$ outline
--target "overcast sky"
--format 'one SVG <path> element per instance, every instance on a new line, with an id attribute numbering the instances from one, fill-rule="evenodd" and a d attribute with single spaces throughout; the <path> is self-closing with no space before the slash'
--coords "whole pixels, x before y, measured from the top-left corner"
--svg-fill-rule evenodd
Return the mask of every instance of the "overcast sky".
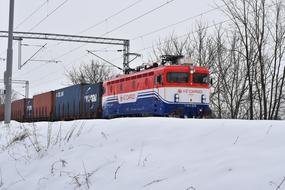
<path id="1" fill-rule="evenodd" d="M 150 35 L 144 36 L 148 33 L 191 17 L 212 9 L 222 3 L 218 0 L 154 0 L 126 0 L 122 1 L 112 0 L 39 0 L 15 0 L 15 16 L 14 25 L 15 31 L 21 31 L 42 32 L 66 34 L 76 34 L 92 36 L 99 36 L 130 39 L 131 47 L 131 52 L 138 52 L 142 54 L 142 58 L 136 60 L 135 64 L 139 64 L 147 61 L 152 51 L 150 47 L 156 44 L 158 40 L 166 37 L 173 33 L 180 36 L 194 30 L 195 23 L 199 20 L 203 20 L 210 25 L 226 19 L 219 10 L 216 10 L 176 25 L 154 33 Z M 23 43 L 31 45 L 22 47 L 22 62 L 24 62 L 34 53 L 39 49 L 39 45 L 48 44 L 34 59 L 40 60 L 56 60 L 62 62 L 56 63 L 34 62 L 28 62 L 20 71 L 16 68 L 18 63 L 17 56 L 17 42 L 14 42 L 13 79 L 30 80 L 30 96 L 34 94 L 59 88 L 67 85 L 68 81 L 65 76 L 65 71 L 73 67 L 77 67 L 83 63 L 88 63 L 93 57 L 85 52 L 88 50 L 101 50 L 97 54 L 111 61 L 122 68 L 122 62 L 121 53 L 111 51 L 122 48 L 118 46 L 86 45 L 71 52 L 74 48 L 84 45 L 76 43 L 59 43 L 52 41 L 24 40 Z M 0 0 L 0 30 L 8 31 L 9 0 Z M 6 59 L 7 40 L 0 37 L 0 77 L 3 78 L 3 73 L 6 67 L 6 62 L 1 59 Z M 156 10 L 114 31 L 114 29 L 160 6 Z M 12 87 L 24 95 L 24 89 L 20 86 L 15 85 Z M 96 24 L 98 25 L 84 32 L 81 32 Z M 36 12 L 29 19 L 25 19 L 34 12 Z M 61 4 L 63 5 L 52 13 Z M 168 1 L 168 4 L 161 6 Z M 37 24 L 42 20 L 41 24 Z"/>

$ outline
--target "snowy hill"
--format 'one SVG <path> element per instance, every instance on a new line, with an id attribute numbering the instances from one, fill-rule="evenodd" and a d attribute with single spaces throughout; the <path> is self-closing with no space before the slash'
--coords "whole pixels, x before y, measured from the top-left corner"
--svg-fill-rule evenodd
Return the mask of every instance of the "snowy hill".
<path id="1" fill-rule="evenodd" d="M 152 189 L 165 190 L 268 190 L 285 189 L 285 182 L 282 183 L 285 176 L 285 121 L 251 121 L 229 120 L 204 120 L 161 118 L 125 118 L 110 120 L 83 120 L 66 122 L 25 124 L 14 122 L 8 127 L 0 124 L 0 189 L 16 190 L 21 189 L 35 190 L 39 189 L 54 190 L 87 189 L 110 190 L 136 190 L 143 189 L 148 190 Z"/>

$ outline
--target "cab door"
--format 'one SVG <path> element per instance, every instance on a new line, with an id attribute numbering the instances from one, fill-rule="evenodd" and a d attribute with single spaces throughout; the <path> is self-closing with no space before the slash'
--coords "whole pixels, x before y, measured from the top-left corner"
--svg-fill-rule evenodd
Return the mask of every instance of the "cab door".
<path id="1" fill-rule="evenodd" d="M 161 105 L 162 106 L 160 98 L 162 94 L 161 93 L 162 90 L 159 88 L 161 88 L 163 83 L 163 79 L 162 74 L 157 74 L 156 76 L 155 74 L 154 81 L 154 88 L 153 90 L 156 95 L 154 99 L 154 109 L 155 115 L 162 115 L 162 109 Z"/>

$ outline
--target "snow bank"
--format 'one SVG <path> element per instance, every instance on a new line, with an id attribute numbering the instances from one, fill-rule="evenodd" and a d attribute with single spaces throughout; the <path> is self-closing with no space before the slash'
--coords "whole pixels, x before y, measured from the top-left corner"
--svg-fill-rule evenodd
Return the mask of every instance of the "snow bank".
<path id="1" fill-rule="evenodd" d="M 275 190 L 281 183 L 280 190 L 285 188 L 285 182 L 281 185 L 285 175 L 285 121 L 252 121 L 230 120 L 205 120 L 158 118 L 123 118 L 111 120 L 83 120 L 67 122 L 24 124 L 13 122 L 10 126 L 0 125 L 0 189 L 27 189 L 31 190 L 40 189 L 68 190 L 73 189 L 124 190 L 151 189 L 178 190 Z"/>

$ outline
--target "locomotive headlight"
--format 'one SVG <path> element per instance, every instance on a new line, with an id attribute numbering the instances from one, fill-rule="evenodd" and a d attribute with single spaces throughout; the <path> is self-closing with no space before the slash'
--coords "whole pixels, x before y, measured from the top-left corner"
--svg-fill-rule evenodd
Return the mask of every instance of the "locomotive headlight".
<path id="1" fill-rule="evenodd" d="M 177 94 L 174 94 L 174 102 L 179 102 L 179 94 L 175 93 Z"/>
<path id="2" fill-rule="evenodd" d="M 194 68 L 190 68 L 190 73 L 193 74 L 195 72 Z"/>
<path id="3" fill-rule="evenodd" d="M 191 64 L 190 67 L 190 72 L 192 75 L 195 71 L 193 64 Z"/>
<path id="4" fill-rule="evenodd" d="M 206 97 L 203 93 L 201 96 L 201 103 L 206 103 Z"/>

